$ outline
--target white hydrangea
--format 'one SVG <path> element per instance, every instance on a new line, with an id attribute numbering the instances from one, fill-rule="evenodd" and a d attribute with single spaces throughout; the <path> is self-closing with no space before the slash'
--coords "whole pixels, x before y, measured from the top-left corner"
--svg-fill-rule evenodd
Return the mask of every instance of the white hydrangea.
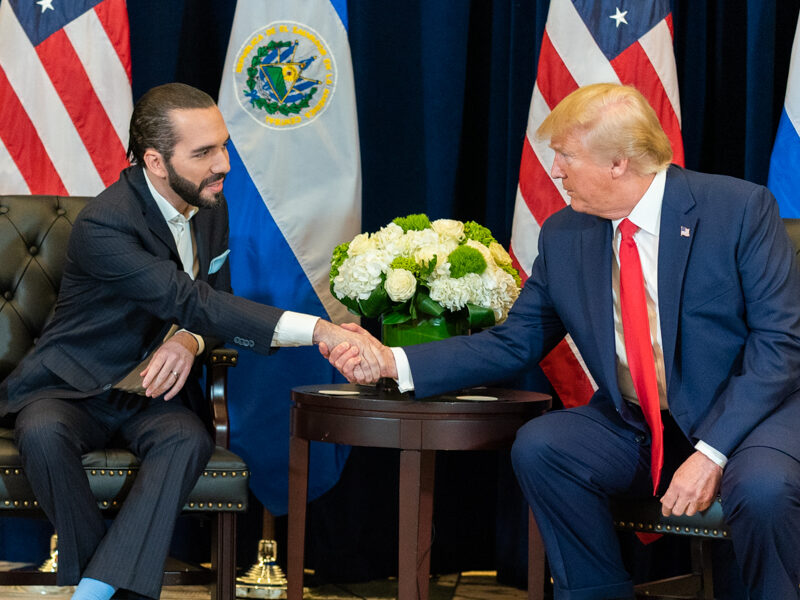
<path id="1" fill-rule="evenodd" d="M 342 264 L 337 275 L 334 280 L 334 293 L 337 297 L 363 300 L 369 298 L 372 292 L 381 282 L 381 274 L 388 270 L 389 266 L 384 253 L 377 250 L 370 250 L 346 259 Z"/>
<path id="2" fill-rule="evenodd" d="M 481 276 L 484 292 L 481 302 L 476 302 L 478 305 L 493 309 L 496 323 L 501 323 L 507 318 L 508 312 L 513 305 L 519 295 L 520 290 L 517 286 L 513 276 L 499 268 L 488 268 Z"/>
<path id="3" fill-rule="evenodd" d="M 372 235 L 377 248 L 381 250 L 391 257 L 401 256 L 406 254 L 407 246 L 407 241 L 402 228 L 394 223 L 390 223 Z"/>
<path id="4" fill-rule="evenodd" d="M 445 308 L 452 311 L 456 311 L 465 307 L 467 303 L 471 301 L 474 295 L 474 287 L 480 285 L 480 276 L 476 274 L 468 274 L 463 277 L 457 279 L 449 278 L 438 278 L 429 282 L 430 286 L 430 297 L 441 304 Z"/>
<path id="5" fill-rule="evenodd" d="M 412 256 L 420 249 L 439 245 L 439 236 L 434 230 L 430 229 L 420 230 L 410 230 L 405 234 L 406 242 L 406 251 L 410 257 Z"/>

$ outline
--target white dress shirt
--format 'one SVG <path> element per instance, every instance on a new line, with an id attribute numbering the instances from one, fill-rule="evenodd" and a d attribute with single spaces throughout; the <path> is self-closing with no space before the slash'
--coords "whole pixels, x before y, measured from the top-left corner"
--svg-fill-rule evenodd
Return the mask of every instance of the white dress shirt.
<path id="1" fill-rule="evenodd" d="M 643 272 L 652 344 L 654 355 L 660 403 L 662 410 L 668 409 L 664 360 L 658 302 L 658 247 L 662 206 L 666 181 L 666 169 L 656 174 L 648 189 L 627 218 L 640 228 L 633 236 L 638 249 Z M 618 227 L 622 219 L 612 221 L 614 238 L 612 246 L 615 259 L 612 263 L 612 293 L 614 312 L 615 345 L 617 360 L 617 376 L 620 392 L 625 400 L 638 404 L 628 364 L 624 341 L 619 296 L 619 249 L 621 238 Z M 391 348 L 395 358 L 398 375 L 398 389 L 403 392 L 413 390 L 414 386 L 408 359 L 402 348 Z M 694 447 L 721 467 L 725 466 L 727 459 L 724 455 L 701 440 Z"/>

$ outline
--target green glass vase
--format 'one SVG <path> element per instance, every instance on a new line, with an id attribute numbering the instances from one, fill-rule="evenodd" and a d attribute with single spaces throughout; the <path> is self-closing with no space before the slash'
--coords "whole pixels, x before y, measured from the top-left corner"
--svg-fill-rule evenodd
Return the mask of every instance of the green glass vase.
<path id="1" fill-rule="evenodd" d="M 444 339 L 458 335 L 465 335 L 469 333 L 468 320 L 460 316 L 447 318 L 440 316 L 420 319 L 413 319 L 404 323 L 394 324 L 382 323 L 382 342 L 388 346 L 406 346 Z"/>

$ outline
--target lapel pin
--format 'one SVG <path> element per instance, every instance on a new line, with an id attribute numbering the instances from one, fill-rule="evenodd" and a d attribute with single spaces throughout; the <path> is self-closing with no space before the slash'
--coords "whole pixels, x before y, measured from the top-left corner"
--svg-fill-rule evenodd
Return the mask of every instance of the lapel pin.
<path id="1" fill-rule="evenodd" d="M 682 237 L 686 237 L 686 238 L 690 237 L 690 228 L 681 225 L 680 230 L 680 236 Z"/>

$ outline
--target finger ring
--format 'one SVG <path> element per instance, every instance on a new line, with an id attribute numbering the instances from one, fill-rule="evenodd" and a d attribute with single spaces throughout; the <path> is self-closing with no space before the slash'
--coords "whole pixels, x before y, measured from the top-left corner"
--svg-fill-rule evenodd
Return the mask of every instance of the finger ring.
<path id="1" fill-rule="evenodd" d="M 179 377 L 179 373 L 176 371 L 172 371 L 172 375 L 177 378 Z"/>

